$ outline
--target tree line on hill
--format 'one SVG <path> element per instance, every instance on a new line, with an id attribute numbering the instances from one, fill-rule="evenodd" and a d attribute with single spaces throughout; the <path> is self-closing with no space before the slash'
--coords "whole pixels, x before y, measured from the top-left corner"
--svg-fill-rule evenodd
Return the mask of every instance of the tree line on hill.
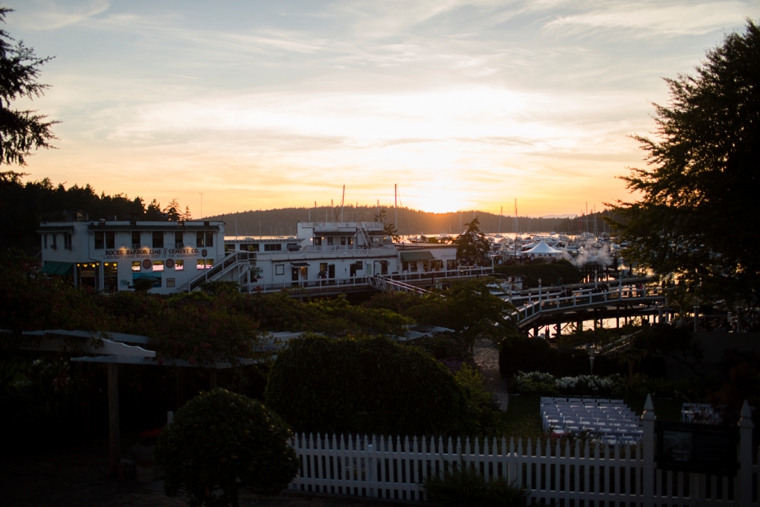
<path id="1" fill-rule="evenodd" d="M 194 218 L 189 206 L 182 206 L 175 198 L 164 207 L 155 198 L 150 201 L 138 196 L 133 198 L 121 193 L 110 195 L 99 193 L 89 184 L 66 187 L 63 183 L 55 184 L 49 179 L 23 181 L 28 174 L 8 170 L 0 173 L 0 248 L 17 248 L 34 255 L 39 251 L 39 238 L 36 232 L 40 222 L 70 220 L 188 220 Z M 397 210 L 386 209 L 387 222 L 396 226 L 399 235 L 427 234 L 440 234 L 456 236 L 462 233 L 473 218 L 477 217 L 482 231 L 486 233 L 511 233 L 550 232 L 577 233 L 593 222 L 593 218 L 585 217 L 583 223 L 575 219 L 518 217 L 516 228 L 514 218 L 480 211 L 467 211 L 447 213 L 432 213 L 401 207 Z M 254 236 L 295 236 L 298 222 L 350 221 L 373 222 L 383 209 L 375 206 L 348 206 L 342 210 L 338 207 L 292 208 L 252 211 L 205 217 L 204 220 L 220 220 L 225 222 L 227 235 Z"/>
<path id="2" fill-rule="evenodd" d="M 444 213 L 432 213 L 403 207 L 397 209 L 372 206 L 322 206 L 309 208 L 301 207 L 266 210 L 252 210 L 230 214 L 210 216 L 208 220 L 223 220 L 226 224 L 226 234 L 244 236 L 291 236 L 296 234 L 297 222 L 371 222 L 385 209 L 387 222 L 395 225 L 399 235 L 440 234 L 450 236 L 456 236 L 462 233 L 473 218 L 478 218 L 481 230 L 486 233 L 497 234 L 556 232 L 575 234 L 588 230 L 593 233 L 594 215 L 589 215 L 580 222 L 575 218 L 551 218 L 519 216 L 515 225 L 515 217 L 472 210 Z M 602 220 L 603 213 L 596 213 L 599 233 L 607 227 Z"/>

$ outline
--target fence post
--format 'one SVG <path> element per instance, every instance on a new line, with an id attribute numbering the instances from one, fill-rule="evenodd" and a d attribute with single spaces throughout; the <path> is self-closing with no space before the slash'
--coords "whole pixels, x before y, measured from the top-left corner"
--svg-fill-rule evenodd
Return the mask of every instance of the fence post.
<path id="1" fill-rule="evenodd" d="M 738 424 L 739 428 L 739 500 L 741 505 L 751 505 L 752 481 L 752 467 L 753 457 L 752 434 L 754 426 L 751 414 L 751 408 L 746 399 L 743 405 Z"/>
<path id="2" fill-rule="evenodd" d="M 654 505 L 655 464 L 654 460 L 655 448 L 655 433 L 654 429 L 656 417 L 652 400 L 648 393 L 641 418 L 643 425 L 643 455 L 642 472 L 643 476 L 642 485 L 642 497 L 639 505 L 645 506 Z"/>

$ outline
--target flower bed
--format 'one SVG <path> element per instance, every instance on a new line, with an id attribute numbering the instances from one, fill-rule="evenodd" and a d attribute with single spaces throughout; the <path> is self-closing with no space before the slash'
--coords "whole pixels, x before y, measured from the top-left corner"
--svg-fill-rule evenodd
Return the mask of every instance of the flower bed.
<path id="1" fill-rule="evenodd" d="M 592 375 L 580 375 L 572 377 L 563 377 L 557 378 L 548 373 L 538 372 L 525 372 L 519 371 L 514 379 L 513 386 L 515 392 L 522 394 L 528 394 L 546 396 L 568 395 L 581 396 L 622 396 L 626 389 L 626 379 L 621 375 L 614 375 L 603 377 Z"/>

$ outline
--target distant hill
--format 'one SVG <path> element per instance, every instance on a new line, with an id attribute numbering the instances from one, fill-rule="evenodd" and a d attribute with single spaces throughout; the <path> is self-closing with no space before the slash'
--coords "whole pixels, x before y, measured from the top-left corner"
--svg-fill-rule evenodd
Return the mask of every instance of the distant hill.
<path id="1" fill-rule="evenodd" d="M 514 216 L 502 216 L 480 211 L 467 211 L 447 213 L 432 213 L 406 208 L 399 208 L 397 227 L 401 235 L 426 234 L 460 234 L 464 229 L 464 225 L 477 216 L 482 231 L 488 233 L 509 233 L 552 232 L 577 233 L 580 229 L 578 220 L 561 217 L 548 217 L 536 218 L 520 216 L 515 227 Z M 317 221 L 341 221 L 341 207 L 328 207 L 306 208 L 302 207 L 240 212 L 226 215 L 205 217 L 204 220 L 222 220 L 226 223 L 225 231 L 227 235 L 254 236 L 295 236 L 298 222 Z M 343 210 L 343 222 L 363 221 L 373 221 L 379 210 L 374 206 L 346 206 Z M 396 210 L 386 207 L 388 222 L 395 223 Z"/>

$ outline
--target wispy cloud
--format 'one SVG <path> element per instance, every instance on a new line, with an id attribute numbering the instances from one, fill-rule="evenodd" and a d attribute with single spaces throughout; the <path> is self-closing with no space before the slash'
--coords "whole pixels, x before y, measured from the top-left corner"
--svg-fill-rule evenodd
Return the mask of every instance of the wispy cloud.
<path id="1" fill-rule="evenodd" d="M 52 30 L 76 24 L 106 11 L 110 5 L 110 0 L 74 0 L 63 3 L 55 0 L 26 0 L 23 4 L 15 9 L 19 12 L 14 14 L 14 22 L 19 24 L 26 29 L 34 31 L 41 30 Z"/>
<path id="2" fill-rule="evenodd" d="M 654 34 L 673 37 L 678 36 L 703 34 L 729 26 L 735 25 L 737 20 L 747 15 L 748 6 L 746 2 L 729 1 L 725 2 L 682 2 L 669 4 L 661 2 L 628 2 L 611 4 L 604 7 L 596 7 L 584 12 L 557 17 L 546 23 L 547 30 L 564 32 L 576 35 L 586 32 L 623 30 L 637 38 L 650 37 Z"/>

